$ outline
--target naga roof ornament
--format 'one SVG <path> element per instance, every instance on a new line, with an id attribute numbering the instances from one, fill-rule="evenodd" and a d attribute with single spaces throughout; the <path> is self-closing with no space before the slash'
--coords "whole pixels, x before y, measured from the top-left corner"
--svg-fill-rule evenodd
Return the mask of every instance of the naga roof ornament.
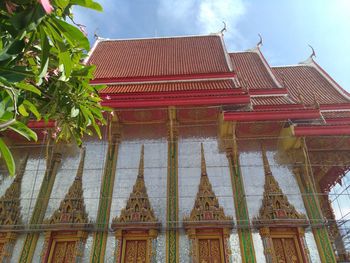
<path id="1" fill-rule="evenodd" d="M 113 219 L 112 224 L 112 229 L 121 228 L 142 228 L 143 226 L 147 228 L 153 227 L 158 228 L 159 224 L 158 220 L 155 215 L 149 200 L 147 189 L 145 185 L 144 176 L 144 145 L 142 145 L 141 150 L 140 158 L 138 175 L 132 191 L 127 202 L 126 207 L 121 210 L 120 216 Z"/>
<path id="2" fill-rule="evenodd" d="M 201 144 L 201 175 L 200 182 L 194 205 L 192 210 L 189 216 L 184 218 L 184 225 L 187 226 L 196 227 L 196 225 L 200 225 L 213 224 L 218 227 L 232 227 L 233 223 L 232 217 L 226 216 L 223 207 L 219 203 L 217 198 L 213 190 L 207 174 L 206 167 L 203 144 Z"/>
<path id="3" fill-rule="evenodd" d="M 267 226 L 296 225 L 303 225 L 307 226 L 308 222 L 305 215 L 300 213 L 296 211 L 295 207 L 289 202 L 287 197 L 282 191 L 278 183 L 272 174 L 266 153 L 265 147 L 262 145 L 262 156 L 264 168 L 265 177 L 264 192 L 263 196 L 262 205 L 260 209 L 258 217 L 253 219 L 253 224 L 259 226 Z"/>

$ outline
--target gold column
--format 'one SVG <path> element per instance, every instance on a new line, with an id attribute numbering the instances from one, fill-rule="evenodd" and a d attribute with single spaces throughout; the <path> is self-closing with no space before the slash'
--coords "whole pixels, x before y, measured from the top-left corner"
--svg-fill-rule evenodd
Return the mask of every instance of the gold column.
<path id="1" fill-rule="evenodd" d="M 177 230 L 178 224 L 178 125 L 176 113 L 176 109 L 173 107 L 168 108 L 168 161 L 167 184 L 167 216 L 166 218 L 167 222 L 166 229 L 166 263 L 175 263 L 179 262 L 179 234 Z"/>
<path id="2" fill-rule="evenodd" d="M 48 204 L 59 165 L 61 161 L 61 153 L 55 152 L 56 148 L 52 139 L 48 139 L 46 157 L 47 155 L 46 165 L 46 169 L 42 184 L 37 198 L 32 216 L 30 221 L 29 230 L 35 230 L 40 229 L 41 225 L 43 221 Z M 31 231 L 27 235 L 22 249 L 21 254 L 19 261 L 25 263 L 32 262 L 33 256 L 40 232 Z"/>
<path id="3" fill-rule="evenodd" d="M 98 211 L 96 228 L 97 228 L 96 232 L 94 233 L 92 250 L 91 253 L 90 262 L 94 263 L 99 262 L 104 262 L 105 253 L 106 245 L 108 234 L 108 230 L 111 204 L 112 200 L 116 169 L 120 139 L 121 136 L 120 131 L 120 125 L 116 117 L 110 120 L 108 129 L 108 146 L 106 159 L 104 169 L 104 173 L 101 184 L 100 197 Z"/>

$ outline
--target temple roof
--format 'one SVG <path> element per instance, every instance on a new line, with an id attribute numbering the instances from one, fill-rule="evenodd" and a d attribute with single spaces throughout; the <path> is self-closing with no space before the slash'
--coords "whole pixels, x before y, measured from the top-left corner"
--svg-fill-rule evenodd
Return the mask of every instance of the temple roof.
<path id="1" fill-rule="evenodd" d="M 232 53 L 229 54 L 233 64 L 234 69 L 242 85 L 249 89 L 271 89 L 280 87 L 279 83 L 274 79 L 271 70 L 262 56 L 259 50 L 251 51 Z"/>
<path id="2" fill-rule="evenodd" d="M 347 98 L 336 89 L 333 84 L 324 77 L 316 67 L 309 65 L 294 65 L 296 66 L 277 67 L 273 67 L 272 69 L 274 73 L 284 80 L 284 83 L 288 90 L 291 95 L 297 100 L 300 92 L 302 96 L 305 104 L 313 104 L 315 99 L 320 104 L 329 104 L 350 103 L 350 97 Z"/>
<path id="3" fill-rule="evenodd" d="M 193 74 L 228 72 L 230 71 L 226 58 L 226 54 L 224 50 L 221 36 L 217 35 L 210 35 L 206 36 L 178 37 L 125 40 L 98 40 L 89 58 L 88 63 L 98 65 L 95 74 L 95 78 L 129 78 L 138 77 L 182 75 Z"/>

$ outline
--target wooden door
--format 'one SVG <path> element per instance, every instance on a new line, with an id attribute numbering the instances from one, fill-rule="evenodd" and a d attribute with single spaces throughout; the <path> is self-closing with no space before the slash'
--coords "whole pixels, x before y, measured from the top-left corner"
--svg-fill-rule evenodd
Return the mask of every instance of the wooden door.
<path id="1" fill-rule="evenodd" d="M 52 248 L 53 250 L 49 260 L 49 262 L 56 263 L 71 263 L 75 262 L 75 258 L 76 242 L 74 241 L 55 241 Z"/>
<path id="2" fill-rule="evenodd" d="M 199 239 L 198 242 L 198 253 L 199 263 L 221 263 L 223 259 L 221 253 L 221 247 L 220 242 L 222 241 L 218 238 L 214 238 L 216 239 Z"/>
<path id="3" fill-rule="evenodd" d="M 147 241 L 145 240 L 126 240 L 125 244 L 124 257 L 123 263 L 144 263 L 148 262 L 147 257 Z"/>
<path id="4" fill-rule="evenodd" d="M 277 263 L 297 263 L 302 262 L 298 254 L 298 245 L 296 241 L 293 237 L 288 237 L 284 238 L 272 238 L 275 254 Z"/>

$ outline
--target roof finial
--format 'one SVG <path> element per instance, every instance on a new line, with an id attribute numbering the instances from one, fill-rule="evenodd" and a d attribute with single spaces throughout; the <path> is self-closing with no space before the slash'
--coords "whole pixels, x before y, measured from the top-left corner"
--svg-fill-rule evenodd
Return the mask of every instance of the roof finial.
<path id="1" fill-rule="evenodd" d="M 263 44 L 263 39 L 260 33 L 258 34 L 259 38 L 259 42 L 257 43 L 257 47 L 260 48 Z"/>
<path id="2" fill-rule="evenodd" d="M 206 168 L 206 163 L 204 153 L 203 143 L 201 143 L 201 176 L 205 176 L 207 175 Z"/>
<path id="3" fill-rule="evenodd" d="M 308 57 L 311 59 L 317 56 L 316 55 L 314 48 L 309 44 L 307 45 L 311 48 L 312 52 L 310 56 Z"/>
<path id="4" fill-rule="evenodd" d="M 138 178 L 143 178 L 144 174 L 144 145 L 142 145 L 141 149 L 140 158 L 139 167 Z"/>
<path id="5" fill-rule="evenodd" d="M 100 38 L 99 37 L 97 33 L 97 31 L 100 29 L 97 27 L 94 32 L 94 37 L 96 40 Z"/>
<path id="6" fill-rule="evenodd" d="M 220 31 L 221 35 L 222 34 L 226 31 L 227 31 L 226 27 L 226 23 L 223 21 L 221 22 L 225 25 L 224 26 Z"/>

